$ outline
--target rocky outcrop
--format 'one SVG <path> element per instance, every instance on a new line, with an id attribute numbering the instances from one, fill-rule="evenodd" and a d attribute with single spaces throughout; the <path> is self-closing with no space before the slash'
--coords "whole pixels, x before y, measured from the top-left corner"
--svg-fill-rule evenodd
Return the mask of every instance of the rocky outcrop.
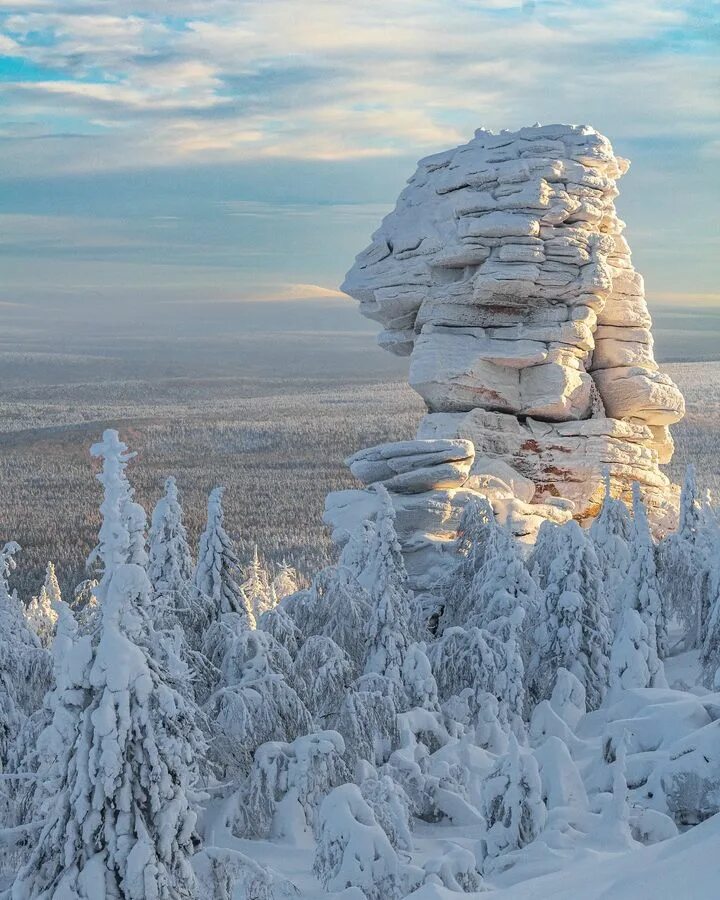
<path id="1" fill-rule="evenodd" d="M 465 471 L 462 460 L 445 457 L 438 490 L 480 490 L 482 477 L 502 482 L 519 503 L 538 508 L 527 516 L 541 518 L 562 508 L 584 522 L 597 512 L 604 469 L 609 468 L 613 493 L 629 497 L 631 482 L 639 481 L 656 527 L 661 530 L 674 517 L 675 489 L 658 467 L 673 455 L 668 427 L 684 415 L 683 398 L 671 380 L 657 369 L 642 277 L 635 271 L 614 205 L 617 181 L 627 170 L 628 162 L 614 155 L 609 140 L 587 126 L 552 125 L 496 134 L 480 129 L 468 144 L 422 160 L 397 202 L 347 276 L 342 289 L 359 301 L 361 313 L 381 323 L 380 345 L 393 352 L 410 356 L 409 382 L 425 400 L 428 410 L 417 437 L 437 441 L 466 439 L 476 446 L 470 474 L 477 482 L 448 486 Z M 393 494 L 407 496 L 406 484 L 428 486 L 427 473 L 402 469 L 400 453 L 392 458 L 401 470 L 385 472 L 381 447 L 353 456 L 354 472 L 384 481 Z"/>

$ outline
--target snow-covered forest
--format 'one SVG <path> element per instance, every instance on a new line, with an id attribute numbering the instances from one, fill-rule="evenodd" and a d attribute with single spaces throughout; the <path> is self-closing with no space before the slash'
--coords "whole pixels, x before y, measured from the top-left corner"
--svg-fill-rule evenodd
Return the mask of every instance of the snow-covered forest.
<path id="1" fill-rule="evenodd" d="M 18 595 L 12 579 L 23 550 L 10 539 L 0 553 L 0 847 L 3 895 L 13 900 L 216 898 L 244 900 L 337 896 L 350 900 L 424 900 L 493 891 L 500 897 L 673 896 L 694 883 L 693 897 L 710 897 L 711 844 L 720 834 L 720 515 L 687 469 L 677 530 L 655 543 L 637 490 L 632 510 L 609 495 L 590 529 L 545 522 L 533 547 L 521 545 L 495 521 L 489 503 L 470 503 L 462 518 L 451 575 L 432 592 L 413 597 L 395 532 L 393 506 L 381 485 L 377 517 L 354 534 L 337 559 L 302 588 L 291 565 L 267 569 L 256 551 L 241 559 L 224 523 L 222 487 L 209 493 L 206 524 L 197 548 L 189 545 L 178 488 L 172 476 L 151 515 L 135 500 L 128 469 L 133 455 L 113 429 L 90 449 L 100 465 L 101 524 L 85 581 L 64 598 L 52 561 L 34 596 Z"/>

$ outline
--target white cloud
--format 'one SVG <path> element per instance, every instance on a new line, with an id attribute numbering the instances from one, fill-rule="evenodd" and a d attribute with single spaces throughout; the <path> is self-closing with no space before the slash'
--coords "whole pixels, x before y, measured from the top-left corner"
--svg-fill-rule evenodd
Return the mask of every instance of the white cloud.
<path id="1" fill-rule="evenodd" d="M 39 164 L 56 171 L 286 157 L 329 160 L 423 153 L 466 139 L 479 124 L 497 128 L 541 121 L 589 121 L 614 136 L 697 134 L 709 143 L 717 139 L 720 95 L 716 60 L 683 0 L 610 0 L 589 4 L 566 0 L 544 0 L 526 15 L 519 0 L 364 0 L 317 0 L 177 1 L 170 24 L 164 3 L 117 0 L 110 6 L 97 0 L 68 0 L 62 7 L 42 2 L 2 3 L 0 7 L 14 10 L 6 19 L 7 41 L 20 43 L 29 62 L 63 72 L 62 77 L 9 84 L 6 101 L 12 118 L 39 126 L 44 134 L 66 131 L 68 117 L 76 121 L 74 132 L 102 132 L 91 141 L 58 144 L 50 138 L 34 138 L 40 144 L 30 149 L 19 140 L 0 149 L 0 163 L 28 171 Z M 679 54 L 662 45 L 667 29 L 687 37 L 685 52 Z M 34 33 L 54 36 L 37 44 Z"/>

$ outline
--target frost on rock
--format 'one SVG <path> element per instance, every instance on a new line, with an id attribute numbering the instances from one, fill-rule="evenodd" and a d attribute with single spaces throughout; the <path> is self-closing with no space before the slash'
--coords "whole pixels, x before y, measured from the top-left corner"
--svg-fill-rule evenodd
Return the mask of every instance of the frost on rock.
<path id="1" fill-rule="evenodd" d="M 656 363 L 642 276 L 635 271 L 614 202 L 629 162 L 615 155 L 610 140 L 588 125 L 551 125 L 493 133 L 480 128 L 467 143 L 421 160 L 400 196 L 346 276 L 342 289 L 358 301 L 361 314 L 379 323 L 381 347 L 409 358 L 409 381 L 429 409 L 414 439 L 360 450 L 346 462 L 366 489 L 335 492 L 327 498 L 325 518 L 340 545 L 374 509 L 372 490 L 377 483 L 387 487 L 399 516 L 398 533 L 414 591 L 429 591 L 452 566 L 451 546 L 464 508 L 484 495 L 499 520 L 521 538 L 531 541 L 544 519 L 560 524 L 572 518 L 588 525 L 601 509 L 605 472 L 613 496 L 629 503 L 632 483 L 638 482 L 654 532 L 660 537 L 674 526 L 677 516 L 677 489 L 660 468 L 671 460 L 674 448 L 669 428 L 685 415 L 682 394 Z"/>

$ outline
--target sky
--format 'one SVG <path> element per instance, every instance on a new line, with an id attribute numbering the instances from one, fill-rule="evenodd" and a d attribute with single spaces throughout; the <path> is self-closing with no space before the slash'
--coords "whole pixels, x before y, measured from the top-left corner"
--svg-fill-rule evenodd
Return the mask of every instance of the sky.
<path id="1" fill-rule="evenodd" d="M 279 328 L 287 302 L 338 302 L 337 286 L 422 156 L 467 141 L 479 125 L 495 130 L 551 122 L 589 123 L 610 137 L 617 153 L 634 161 L 617 202 L 637 268 L 644 272 L 650 303 L 720 309 L 719 228 L 720 178 L 720 4 L 707 0 L 338 0 L 0 0 L 0 311 L 71 320 L 152 307 L 182 316 L 182 308 L 277 300 Z"/>

